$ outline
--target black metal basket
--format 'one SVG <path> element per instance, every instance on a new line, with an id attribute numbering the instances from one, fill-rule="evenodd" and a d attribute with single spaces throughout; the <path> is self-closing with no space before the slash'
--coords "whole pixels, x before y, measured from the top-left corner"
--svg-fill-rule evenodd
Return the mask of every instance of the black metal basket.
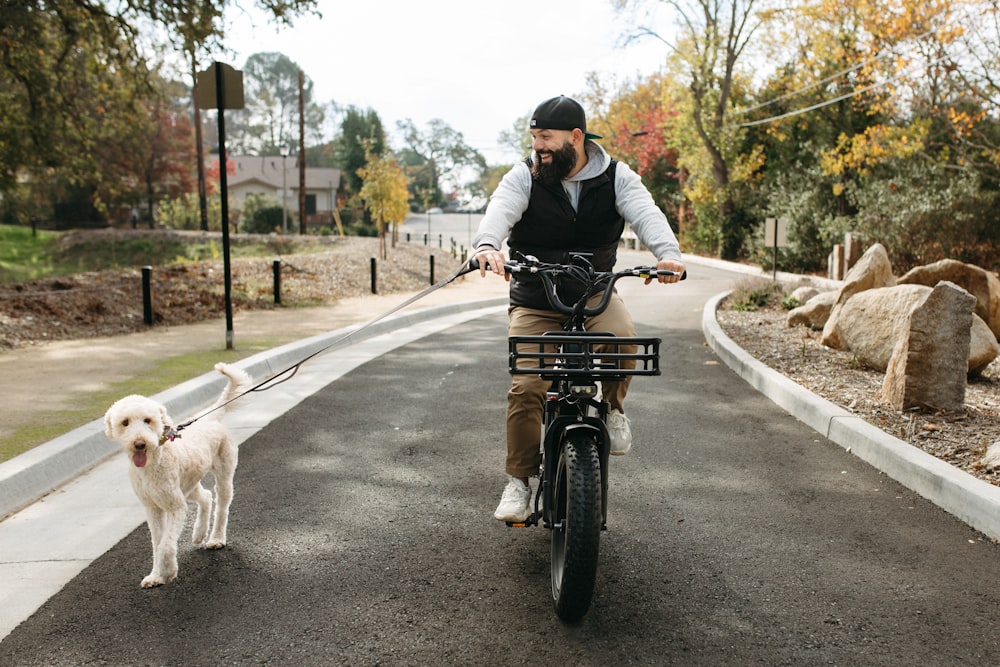
<path id="1" fill-rule="evenodd" d="M 659 346 L 662 339 L 647 337 L 618 337 L 607 333 L 595 332 L 569 333 L 553 332 L 542 335 L 509 337 L 509 373 L 514 374 L 537 374 L 548 380 L 587 377 L 597 379 L 622 379 L 626 376 L 647 375 L 659 375 Z M 635 368 L 622 368 L 621 363 L 628 360 L 635 361 Z M 635 352 L 621 350 L 634 346 Z"/>

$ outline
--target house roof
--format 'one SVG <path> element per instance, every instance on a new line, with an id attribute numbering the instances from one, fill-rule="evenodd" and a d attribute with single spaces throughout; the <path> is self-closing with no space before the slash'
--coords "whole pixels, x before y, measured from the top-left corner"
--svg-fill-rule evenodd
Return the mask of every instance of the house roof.
<path id="1" fill-rule="evenodd" d="M 280 156 L 234 156 L 230 159 L 234 162 L 235 173 L 228 176 L 228 184 L 232 186 L 256 182 L 268 185 L 279 190 L 285 185 L 290 189 L 297 189 L 299 185 L 299 174 L 295 158 L 284 158 Z M 338 190 L 341 180 L 341 170 L 334 168 L 320 168 L 306 166 L 306 189 L 319 190 Z"/>

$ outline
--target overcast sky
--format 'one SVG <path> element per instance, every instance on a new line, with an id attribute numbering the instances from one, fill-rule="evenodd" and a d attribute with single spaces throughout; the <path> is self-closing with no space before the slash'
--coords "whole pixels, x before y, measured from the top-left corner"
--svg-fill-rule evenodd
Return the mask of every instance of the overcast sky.
<path id="1" fill-rule="evenodd" d="M 586 90 L 586 74 L 595 71 L 622 81 L 659 72 L 669 52 L 665 44 L 649 37 L 624 47 L 618 46 L 633 20 L 626 15 L 617 15 L 610 0 L 503 0 L 488 3 L 471 0 L 319 0 L 322 19 L 307 17 L 297 19 L 292 27 L 279 31 L 261 15 L 233 10 L 227 16 L 234 24 L 224 43 L 231 52 L 213 56 L 241 70 L 248 56 L 258 52 L 281 52 L 296 62 L 314 83 L 315 101 L 324 105 L 330 101 L 376 110 L 391 135 L 398 121 L 411 118 L 422 130 L 431 119 L 438 118 L 463 135 L 467 144 L 481 151 L 492 164 L 518 158 L 498 151 L 497 136 L 544 99 L 561 94 L 574 95 Z M 669 29 L 660 18 L 658 30 Z"/>

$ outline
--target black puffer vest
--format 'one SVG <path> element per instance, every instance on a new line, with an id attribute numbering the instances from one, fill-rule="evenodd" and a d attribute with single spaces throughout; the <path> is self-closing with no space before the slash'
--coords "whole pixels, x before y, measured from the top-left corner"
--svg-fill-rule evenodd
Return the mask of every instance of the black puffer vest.
<path id="1" fill-rule="evenodd" d="M 569 252 L 593 253 L 591 259 L 597 271 L 610 271 L 614 267 L 619 242 L 624 229 L 624 220 L 617 210 L 614 184 L 616 160 L 612 159 L 607 170 L 600 175 L 582 182 L 577 210 L 574 211 L 568 196 L 561 184 L 550 186 L 533 179 L 529 204 L 521 219 L 512 227 L 508 240 L 512 258 L 519 258 L 518 253 L 535 256 L 543 262 L 565 262 Z M 541 281 L 537 276 L 524 273 L 516 273 L 511 276 L 510 305 L 550 310 Z M 558 292 L 564 303 L 571 306 L 582 294 L 582 287 L 572 283 L 558 285 Z"/>

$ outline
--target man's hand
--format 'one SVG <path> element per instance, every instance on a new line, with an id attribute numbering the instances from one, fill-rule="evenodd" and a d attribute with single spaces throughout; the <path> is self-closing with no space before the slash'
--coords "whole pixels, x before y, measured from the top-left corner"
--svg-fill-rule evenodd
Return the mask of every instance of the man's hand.
<path id="1" fill-rule="evenodd" d="M 679 282 L 682 274 L 686 271 L 684 264 L 680 262 L 672 260 L 665 260 L 657 263 L 657 270 L 668 270 L 677 273 L 677 275 L 663 275 L 657 276 L 658 282 L 666 284 Z M 654 279 L 651 277 L 645 280 L 645 284 L 649 284 Z"/>
<path id="2" fill-rule="evenodd" d="M 506 281 L 510 281 L 510 275 L 504 271 L 504 266 L 506 259 L 504 253 L 489 246 L 482 246 L 477 248 L 473 257 L 479 264 L 480 273 L 482 277 L 486 277 L 487 265 L 493 273 L 504 276 Z"/>

